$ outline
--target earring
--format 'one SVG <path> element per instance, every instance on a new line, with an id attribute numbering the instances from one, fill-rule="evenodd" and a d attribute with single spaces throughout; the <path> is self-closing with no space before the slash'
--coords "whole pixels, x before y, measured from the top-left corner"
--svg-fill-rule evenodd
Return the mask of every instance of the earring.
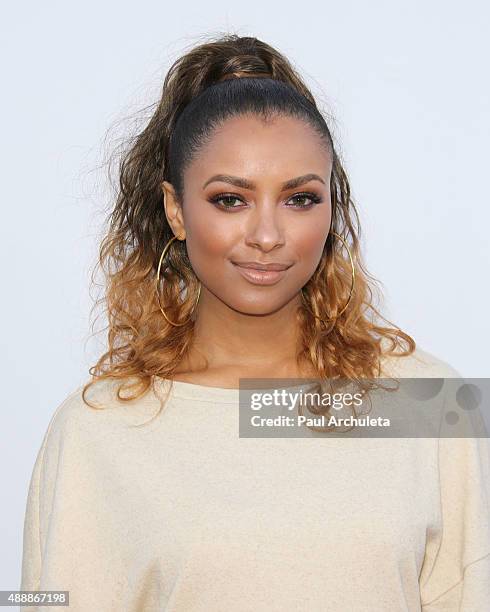
<path id="1" fill-rule="evenodd" d="M 348 299 L 346 303 L 342 309 L 335 318 L 339 317 L 346 309 L 351 299 L 353 291 L 355 280 L 355 269 L 353 259 L 350 251 L 346 242 L 340 235 L 335 232 L 329 232 L 338 237 L 343 243 L 348 253 L 352 271 L 352 275 L 351 286 L 349 295 Z M 302 287 L 301 292 L 302 298 L 304 305 L 309 312 L 316 318 L 322 322 L 326 325 L 326 321 L 320 317 L 319 317 L 309 308 L 305 298 L 305 295 Z M 331 320 L 330 318 L 326 320 Z"/>
<path id="2" fill-rule="evenodd" d="M 199 300 L 201 289 L 201 283 L 199 283 L 199 287 L 196 300 L 190 314 L 189 318 L 184 321 L 180 323 L 176 323 L 170 320 L 165 313 L 163 309 L 161 304 L 160 295 L 158 290 L 158 286 L 160 275 L 161 266 L 165 256 L 169 248 L 174 241 L 178 239 L 177 236 L 173 236 L 169 241 L 163 250 L 160 258 L 157 273 L 155 285 L 155 290 L 157 297 L 160 309 L 163 315 L 169 324 L 176 327 L 182 326 L 186 324 L 190 319 L 191 321 L 191 316 L 195 309 Z"/>

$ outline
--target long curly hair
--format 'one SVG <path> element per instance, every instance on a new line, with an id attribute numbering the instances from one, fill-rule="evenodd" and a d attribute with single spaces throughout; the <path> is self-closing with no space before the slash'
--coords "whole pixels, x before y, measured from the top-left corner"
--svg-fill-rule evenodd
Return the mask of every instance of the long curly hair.
<path id="1" fill-rule="evenodd" d="M 92 379 L 82 387 L 85 404 L 97 409 L 86 398 L 87 389 L 101 379 L 121 380 L 117 393 L 118 400 L 131 401 L 144 395 L 156 380 L 170 379 L 193 344 L 194 321 L 190 315 L 199 283 L 189 261 L 184 242 L 175 241 L 170 249 L 157 294 L 155 282 L 161 251 L 174 235 L 164 213 L 162 183 L 165 179 L 172 184 L 179 202 L 184 203 L 183 171 L 218 127 L 226 118 L 252 112 L 264 119 L 277 114 L 299 117 L 314 128 L 328 148 L 333 160 L 330 184 L 332 213 L 331 232 L 327 238 L 319 265 L 305 287 L 297 321 L 302 331 L 302 347 L 297 356 L 297 363 L 312 366 L 319 379 L 328 378 L 360 379 L 381 376 L 381 359 L 383 355 L 409 356 L 416 349 L 415 340 L 381 315 L 373 303 L 376 279 L 367 272 L 360 256 L 360 226 L 348 179 L 328 126 L 311 93 L 288 59 L 277 50 L 255 37 L 227 34 L 199 44 L 175 61 L 165 77 L 161 96 L 147 125 L 131 140 L 119 162 L 116 201 L 107 221 L 108 229 L 100 245 L 97 264 L 105 273 L 104 295 L 94 306 L 104 303 L 108 321 L 108 349 L 89 370 Z M 348 308 L 341 312 L 350 295 L 352 276 L 351 263 L 340 240 L 334 238 L 332 231 L 340 234 L 349 246 L 355 268 L 355 282 Z M 169 324 L 160 311 L 158 292 L 172 321 L 187 321 L 178 328 Z M 186 299 L 181 298 L 184 287 Z"/>

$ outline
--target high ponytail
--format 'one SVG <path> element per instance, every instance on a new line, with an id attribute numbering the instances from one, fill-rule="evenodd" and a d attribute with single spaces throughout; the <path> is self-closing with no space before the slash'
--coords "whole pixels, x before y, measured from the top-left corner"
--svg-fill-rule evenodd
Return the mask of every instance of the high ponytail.
<path id="1" fill-rule="evenodd" d="M 384 327 L 367 318 L 367 310 L 386 321 L 373 305 L 371 284 L 377 281 L 364 269 L 359 252 L 359 217 L 350 193 L 350 186 L 327 124 L 311 93 L 289 61 L 277 50 L 256 38 L 230 34 L 194 47 L 171 66 L 164 80 L 161 97 L 148 123 L 132 143 L 119 166 L 119 187 L 108 230 L 101 244 L 98 263 L 106 275 L 106 294 L 104 298 L 108 317 L 108 349 L 90 370 L 93 379 L 84 386 L 83 398 L 88 388 L 99 380 L 110 378 L 125 381 L 116 394 L 120 400 L 132 400 L 144 394 L 156 379 L 170 379 L 192 346 L 194 323 L 188 316 L 198 285 L 183 242 L 175 241 L 164 272 L 162 292 L 173 321 L 189 321 L 181 327 L 170 326 L 162 315 L 154 289 L 155 277 L 161 252 L 173 235 L 164 211 L 161 183 L 168 180 L 174 188 L 177 198 L 184 207 L 184 172 L 218 126 L 231 117 L 252 113 L 265 121 L 277 115 L 287 115 L 301 119 L 315 130 L 333 160 L 330 183 L 332 214 L 331 230 L 342 235 L 349 244 L 356 265 L 356 282 L 349 308 L 337 317 L 349 294 L 351 277 L 350 264 L 332 234 L 328 236 L 318 268 L 303 290 L 312 308 L 301 308 L 297 315 L 304 339 L 297 362 L 312 365 L 319 377 L 373 378 L 381 374 L 382 342 L 388 340 L 390 345 L 385 354 L 392 354 L 403 339 L 408 347 L 398 355 L 412 354 L 416 342 L 398 327 Z M 310 312 L 321 312 L 330 322 L 325 328 Z M 122 388 L 135 390 L 135 394 L 120 395 Z"/>

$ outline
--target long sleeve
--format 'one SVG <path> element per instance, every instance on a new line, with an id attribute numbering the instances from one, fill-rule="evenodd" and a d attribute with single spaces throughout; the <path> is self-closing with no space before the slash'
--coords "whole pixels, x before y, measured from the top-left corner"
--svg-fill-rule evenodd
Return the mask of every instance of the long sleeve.
<path id="1" fill-rule="evenodd" d="M 40 479 L 47 436 L 45 436 L 41 447 L 38 453 L 32 473 L 28 492 L 25 516 L 24 521 L 23 544 L 22 571 L 20 590 L 38 590 L 41 566 L 40 515 Z"/>
<path id="2" fill-rule="evenodd" d="M 62 464 L 63 447 L 66 441 L 65 437 L 67 420 L 77 403 L 76 399 L 79 395 L 80 387 L 66 397 L 57 407 L 51 417 L 35 461 L 30 481 L 27 497 L 23 533 L 23 546 L 20 590 L 46 590 L 45 580 L 48 563 L 46 559 L 46 548 L 52 514 L 56 496 L 56 490 L 59 486 L 61 481 L 59 477 Z M 22 608 L 25 612 L 29 612 L 38 608 L 26 606 Z M 59 585 L 59 590 L 66 590 L 63 585 Z"/>
<path id="3" fill-rule="evenodd" d="M 131 535 L 142 542 L 148 534 L 144 532 L 147 522 L 141 524 L 144 535 L 138 535 L 139 518 L 145 503 L 145 495 L 140 493 L 143 485 L 136 483 L 132 491 L 120 485 L 116 476 L 122 468 L 126 441 L 140 439 L 128 425 L 134 420 L 139 421 L 140 415 L 147 416 L 145 401 L 126 407 L 112 405 L 111 393 L 98 393 L 95 399 L 96 403 L 105 405 L 103 410 L 93 410 L 83 404 L 80 388 L 69 395 L 55 411 L 50 421 L 35 463 L 28 492 L 24 526 L 21 590 L 46 590 L 69 591 L 69 609 L 78 612 L 97 610 L 105 612 L 119 612 L 123 609 L 136 611 L 143 596 L 157 606 L 153 598 L 159 593 L 138 574 L 131 583 L 131 567 L 138 567 L 140 550 L 144 554 L 145 544 L 135 546 Z M 36 605 L 22 608 L 23 612 L 36 612 L 47 607 Z"/>
<path id="4" fill-rule="evenodd" d="M 46 519 L 49 511 L 47 495 L 48 491 L 43 485 L 53 484 L 53 475 L 46 468 L 51 464 L 50 460 L 56 452 L 57 441 L 52 433 L 53 427 L 61 410 L 73 396 L 77 392 L 73 392 L 55 410 L 50 420 L 35 461 L 30 481 L 27 498 L 23 534 L 23 548 L 21 582 L 20 590 L 38 590 L 40 585 L 43 553 L 43 544 L 41 534 L 42 528 L 41 524 L 42 516 Z"/>
<path id="5" fill-rule="evenodd" d="M 422 611 L 427 612 L 445 611 L 478 612 L 488 612 L 490 608 L 490 456 L 488 437 L 471 437 L 472 432 L 482 434 L 485 426 L 480 411 L 463 411 L 451 402 L 448 408 L 464 420 L 457 424 L 467 437 L 450 437 L 451 421 L 443 420 L 438 450 L 439 468 L 441 526 L 428 531 L 428 540 L 425 559 L 420 578 Z"/>

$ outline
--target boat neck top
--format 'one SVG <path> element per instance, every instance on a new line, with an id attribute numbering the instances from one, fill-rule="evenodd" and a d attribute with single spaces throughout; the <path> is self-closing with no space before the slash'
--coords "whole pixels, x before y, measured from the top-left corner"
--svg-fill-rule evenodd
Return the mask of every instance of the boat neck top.
<path id="1" fill-rule="evenodd" d="M 158 399 L 152 392 L 135 401 L 121 402 L 113 397 L 114 386 L 107 381 L 93 387 L 89 398 L 104 402 L 108 409 L 90 410 L 82 400 L 80 387 L 63 400 L 52 415 L 36 459 L 28 491 L 24 527 L 21 590 L 68 591 L 70 612 L 231 612 L 387 612 L 486 611 L 490 609 L 490 469 L 488 438 L 390 438 L 386 439 L 246 438 L 238 436 L 238 390 L 176 381 L 161 414 L 147 427 L 127 427 L 129 421 L 154 412 Z M 447 364 L 420 350 L 402 362 L 397 375 L 419 377 L 459 377 L 459 373 Z M 23 607 L 26 612 L 41 609 L 35 605 Z M 159 378 L 157 387 L 167 387 L 167 382 Z"/>

